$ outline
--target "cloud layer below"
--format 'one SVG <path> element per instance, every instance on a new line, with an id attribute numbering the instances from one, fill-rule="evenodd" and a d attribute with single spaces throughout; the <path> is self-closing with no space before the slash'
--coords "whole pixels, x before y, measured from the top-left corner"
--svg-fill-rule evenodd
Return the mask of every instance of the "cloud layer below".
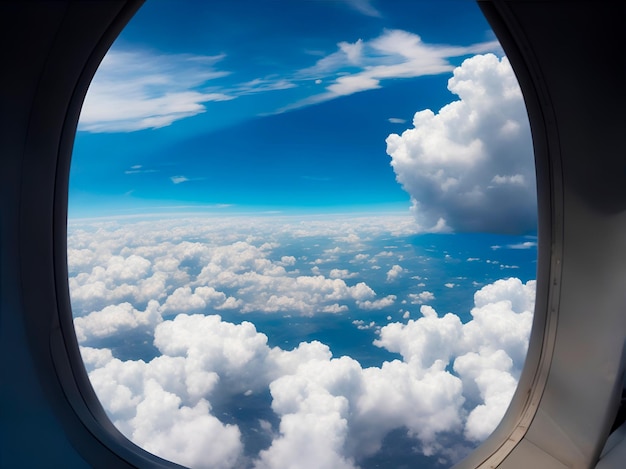
<path id="1" fill-rule="evenodd" d="M 439 315 L 431 306 L 421 306 L 421 318 L 403 323 L 391 323 L 381 329 L 376 345 L 400 354 L 402 359 L 383 363 L 381 367 L 364 368 L 349 356 L 333 357 L 329 347 L 319 342 L 305 342 L 291 350 L 267 346 L 267 337 L 248 322 L 237 324 L 226 322 L 216 315 L 180 314 L 155 326 L 154 341 L 161 355 L 148 362 L 116 360 L 108 349 L 81 348 L 93 386 L 116 426 L 134 442 L 160 456 L 193 467 L 237 467 L 245 461 L 239 427 L 224 423 L 211 413 L 211 403 L 233 395 L 242 399 L 270 388 L 272 409 L 281 420 L 277 428 L 271 428 L 273 443 L 249 464 L 257 468 L 311 467 L 356 468 L 359 461 L 378 452 L 384 438 L 392 429 L 405 428 L 424 455 L 446 455 L 468 451 L 460 439 L 453 448 L 440 444 L 440 435 L 461 434 L 469 441 L 481 441 L 497 426 L 514 392 L 524 358 L 532 317 L 534 282 L 524 284 L 513 278 L 490 284 L 477 292 L 471 321 L 463 325 L 456 314 Z"/>
<path id="2" fill-rule="evenodd" d="M 312 222 L 308 225 L 267 223 L 275 230 L 313 239 L 332 234 L 336 246 L 317 259 L 287 253 L 278 238 L 263 241 L 263 224 L 242 218 L 238 223 L 161 223 L 157 230 L 151 222 L 126 225 L 105 222 L 71 230 L 69 255 L 70 279 L 76 327 L 83 357 L 96 393 L 116 426 L 135 443 L 165 458 L 196 468 L 355 468 L 379 451 L 387 434 L 400 428 L 414 443 L 415 451 L 447 461 L 456 460 L 490 433 L 501 418 L 514 391 L 524 359 L 531 325 L 536 283 L 510 278 L 491 283 L 476 291 L 470 320 L 462 321 L 463 310 L 442 315 L 426 303 L 435 297 L 428 291 L 408 297 L 420 312 L 377 328 L 375 346 L 399 357 L 367 368 L 350 356 L 336 356 L 328 345 L 318 341 L 304 341 L 293 347 L 271 346 L 267 336 L 245 318 L 246 310 L 280 314 L 324 315 L 387 308 L 400 300 L 394 295 L 379 295 L 366 283 L 352 276 L 385 261 L 380 271 L 381 284 L 398 281 L 409 272 L 391 246 L 375 255 L 362 253 L 365 240 L 415 232 L 415 225 L 392 217 L 383 219 L 364 218 L 356 228 L 354 221 Z M 147 359 L 118 359 L 116 349 L 99 346 L 99 341 L 118 338 L 134 341 L 148 337 L 158 353 Z M 255 399 L 266 399 L 271 418 L 262 415 L 249 421 L 248 428 L 223 416 L 224 403 L 237 402 L 240 407 Z M 267 444 L 253 454 L 246 452 L 245 432 L 264 438 Z M 311 276 L 297 271 L 305 262 L 320 273 Z M 236 310 L 242 314 L 237 322 L 225 321 L 223 314 Z M 354 321 L 354 331 L 373 328 L 364 321 Z"/>

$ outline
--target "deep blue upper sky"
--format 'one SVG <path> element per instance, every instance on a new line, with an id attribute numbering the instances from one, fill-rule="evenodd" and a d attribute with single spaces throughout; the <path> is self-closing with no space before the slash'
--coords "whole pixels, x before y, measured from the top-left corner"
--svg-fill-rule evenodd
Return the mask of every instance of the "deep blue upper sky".
<path id="1" fill-rule="evenodd" d="M 428 108 L 435 110 L 455 99 L 446 87 L 452 68 L 474 53 L 499 50 L 491 30 L 473 1 L 370 1 L 366 0 L 272 1 L 181 1 L 152 0 L 146 3 L 118 38 L 94 80 L 79 124 L 72 165 L 70 195 L 70 216 L 77 217 L 163 210 L 188 210 L 190 205 L 235 210 L 367 210 L 384 207 L 409 208 L 409 197 L 397 183 L 386 152 L 385 137 L 409 129 L 414 112 Z"/>

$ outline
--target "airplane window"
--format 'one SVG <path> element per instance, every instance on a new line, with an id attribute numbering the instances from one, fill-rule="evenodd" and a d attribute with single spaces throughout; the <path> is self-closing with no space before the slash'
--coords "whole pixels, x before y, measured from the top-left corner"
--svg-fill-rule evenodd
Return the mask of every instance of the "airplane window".
<path id="1" fill-rule="evenodd" d="M 460 460 L 489 435 L 498 424 L 514 392 L 525 357 L 535 298 L 536 252 L 536 196 L 530 132 L 522 95 L 508 62 L 477 6 L 468 2 L 436 2 L 347 0 L 336 2 L 182 2 L 150 1 L 139 11 L 103 60 L 85 101 L 77 133 L 71 171 L 68 234 L 68 262 L 74 326 L 91 383 L 112 422 L 132 441 L 160 457 L 194 468 L 308 468 L 442 467 Z"/>

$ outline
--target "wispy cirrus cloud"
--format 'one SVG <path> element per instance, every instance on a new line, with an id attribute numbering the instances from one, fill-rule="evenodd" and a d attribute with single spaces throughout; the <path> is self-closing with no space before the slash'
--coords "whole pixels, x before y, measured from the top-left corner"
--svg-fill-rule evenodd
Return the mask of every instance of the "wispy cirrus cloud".
<path id="1" fill-rule="evenodd" d="M 380 17 L 382 16 L 379 10 L 374 7 L 371 0 L 344 0 L 346 4 L 355 10 L 364 15 L 372 17 Z"/>
<path id="2" fill-rule="evenodd" d="M 177 175 L 179 176 L 174 176 L 170 177 L 170 180 L 175 184 L 179 184 L 184 182 L 188 182 L 190 180 L 186 177 L 181 175 Z"/>
<path id="3" fill-rule="evenodd" d="M 381 87 L 383 81 L 400 78 L 411 78 L 448 72 L 454 68 L 449 59 L 499 49 L 499 44 L 494 41 L 465 46 L 454 46 L 424 43 L 418 35 L 402 30 L 386 30 L 379 36 L 369 40 L 346 41 L 338 42 L 336 51 L 317 60 L 314 65 L 299 70 L 285 71 L 241 82 L 218 80 L 235 74 L 218 66 L 227 54 L 208 56 L 189 54 L 169 54 L 137 49 L 119 50 L 113 49 L 106 55 L 90 87 L 84 103 L 79 123 L 79 130 L 91 132 L 128 132 L 165 127 L 176 121 L 206 112 L 206 103 L 231 100 L 244 96 L 301 87 L 300 98 L 277 111 L 282 112 Z M 376 11 L 368 1 L 348 1 L 349 5 L 362 13 L 374 16 Z M 324 86 L 310 88 L 302 85 L 311 82 Z"/>
<path id="4" fill-rule="evenodd" d="M 223 59 L 226 55 L 206 56 L 187 54 L 164 54 L 141 50 L 111 50 L 104 58 L 86 96 L 79 122 L 79 130 L 94 132 L 127 132 L 167 126 L 177 120 L 205 112 L 205 102 L 233 100 L 234 96 L 208 88 L 207 82 L 227 76 L 230 72 L 216 69 L 215 65 Z"/>
<path id="5" fill-rule="evenodd" d="M 496 40 L 465 46 L 459 46 L 425 43 L 419 35 L 402 30 L 385 30 L 379 37 L 365 41 L 360 39 L 355 42 L 339 42 L 337 51 L 318 60 L 314 66 L 299 71 L 300 77 L 329 83 L 323 93 L 315 94 L 282 109 L 284 111 L 322 102 L 363 91 L 381 88 L 384 80 L 434 75 L 452 71 L 454 67 L 450 61 L 452 58 L 499 50 L 500 46 Z"/>
<path id="6" fill-rule="evenodd" d="M 271 77 L 257 78 L 236 86 L 231 92 L 233 95 L 240 96 L 279 90 L 289 89 L 297 86 L 295 83 L 279 76 L 269 76 Z"/>
<path id="7" fill-rule="evenodd" d="M 511 244 L 507 245 L 507 248 L 512 249 L 518 249 L 516 250 L 523 249 L 529 249 L 536 248 L 537 246 L 537 242 L 529 241 L 524 242 L 515 244 Z"/>
<path id="8" fill-rule="evenodd" d="M 177 185 L 182 183 L 194 181 L 201 181 L 205 179 L 204 177 L 189 177 L 182 175 L 176 175 L 169 178 L 172 183 Z"/>
<path id="9" fill-rule="evenodd" d="M 144 168 L 143 165 L 133 165 L 128 169 L 124 171 L 124 174 L 135 174 L 150 173 L 157 172 L 157 170 L 155 169 Z"/>

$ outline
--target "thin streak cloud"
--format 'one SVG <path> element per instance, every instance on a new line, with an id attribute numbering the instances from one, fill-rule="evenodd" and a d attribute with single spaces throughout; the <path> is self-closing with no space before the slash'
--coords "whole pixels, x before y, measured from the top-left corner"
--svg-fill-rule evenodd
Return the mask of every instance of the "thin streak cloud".
<path id="1" fill-rule="evenodd" d="M 424 43 L 419 35 L 401 30 L 386 30 L 379 37 L 366 41 L 360 39 L 353 43 L 339 42 L 337 51 L 321 59 L 312 67 L 303 70 L 299 73 L 303 78 L 330 81 L 325 92 L 308 97 L 284 108 L 280 111 L 286 111 L 326 101 L 364 91 L 381 88 L 384 80 L 403 78 L 413 78 L 450 72 L 455 68 L 448 59 L 492 51 L 501 50 L 498 41 L 491 41 L 465 46 L 456 46 Z"/>
<path id="2" fill-rule="evenodd" d="M 88 91 L 79 121 L 79 130 L 95 133 L 104 132 L 128 132 L 165 127 L 176 121 L 207 112 L 207 103 L 233 100 L 248 95 L 299 88 L 298 94 L 291 103 L 278 110 L 282 112 L 307 106 L 364 91 L 381 88 L 385 80 L 415 77 L 445 73 L 454 70 L 449 59 L 499 49 L 497 40 L 465 46 L 455 46 L 424 43 L 418 35 L 402 30 L 386 30 L 379 36 L 371 40 L 339 41 L 336 51 L 319 59 L 314 65 L 303 69 L 273 74 L 238 83 L 230 78 L 235 72 L 218 68 L 227 54 L 208 56 L 189 54 L 168 54 L 142 50 L 111 50 L 105 57 Z M 376 11 L 367 1 L 347 2 L 361 12 Z M 304 85 L 311 82 L 325 85 L 322 92 Z"/>
<path id="3" fill-rule="evenodd" d="M 382 16 L 380 12 L 372 5 L 372 1 L 368 0 L 345 0 L 346 3 L 352 8 L 362 14 L 367 16 L 374 17 L 378 18 Z"/>
<path id="4" fill-rule="evenodd" d="M 227 76 L 230 72 L 216 69 L 215 65 L 223 59 L 226 55 L 202 56 L 187 54 L 162 54 L 138 50 L 129 51 L 111 50 L 104 58 L 86 96 L 79 122 L 79 130 L 91 132 L 130 132 L 144 129 L 165 127 L 178 120 L 205 112 L 207 102 L 232 100 L 234 96 L 208 89 L 207 82 Z"/>
<path id="5" fill-rule="evenodd" d="M 189 181 L 189 180 L 187 177 L 183 176 L 173 176 L 169 178 L 174 184 L 178 184 Z"/>

